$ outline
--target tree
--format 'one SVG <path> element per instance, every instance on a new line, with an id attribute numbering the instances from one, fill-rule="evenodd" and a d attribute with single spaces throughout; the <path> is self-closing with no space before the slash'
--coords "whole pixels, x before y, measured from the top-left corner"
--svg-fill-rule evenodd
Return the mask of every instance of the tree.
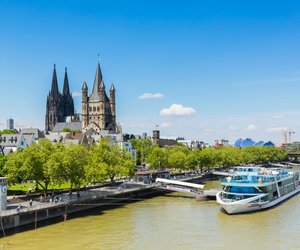
<path id="1" fill-rule="evenodd" d="M 219 151 L 214 148 L 204 148 L 201 152 L 201 161 L 200 166 L 201 164 L 203 168 L 209 169 L 220 166 L 222 163 L 222 159 Z"/>
<path id="2" fill-rule="evenodd" d="M 65 151 L 63 155 L 62 176 L 62 178 L 70 184 L 70 194 L 72 191 L 73 187 L 79 188 L 81 184 L 85 179 L 85 167 L 87 164 L 87 149 L 85 146 L 81 145 L 74 145 L 70 145 L 65 147 Z"/>
<path id="3" fill-rule="evenodd" d="M 190 152 L 190 153 L 186 158 L 186 166 L 191 170 L 198 171 L 200 169 L 201 173 L 202 171 L 203 166 L 200 165 L 201 163 L 200 159 L 201 155 L 201 151 L 197 148 L 196 148 Z"/>
<path id="4" fill-rule="evenodd" d="M 173 147 L 168 151 L 168 161 L 170 165 L 170 167 L 180 170 L 182 170 L 186 169 L 186 159 L 188 155 L 190 152 L 188 147 L 181 145 Z"/>
<path id="5" fill-rule="evenodd" d="M 50 180 L 49 172 L 47 168 L 47 162 L 53 150 L 53 146 L 51 142 L 47 140 L 41 140 L 36 144 L 32 144 L 23 150 L 16 153 L 16 155 L 12 154 L 12 159 L 9 158 L 7 169 L 10 176 L 13 180 L 20 179 L 23 181 L 34 180 L 36 184 L 36 189 L 38 190 L 40 185 L 44 191 L 47 191 Z M 17 171 L 13 165 L 15 163 L 19 167 Z M 11 176 L 16 174 L 15 178 Z"/>
<path id="6" fill-rule="evenodd" d="M 48 159 L 47 163 L 47 168 L 49 175 L 51 183 L 60 185 L 64 183 L 65 182 L 64 167 L 64 166 L 65 146 L 61 143 L 55 143 L 51 152 L 52 152 Z"/>
<path id="7" fill-rule="evenodd" d="M 137 164 L 139 165 L 145 163 L 147 157 L 150 153 L 152 151 L 153 147 L 152 143 L 150 139 L 132 139 L 131 142 L 133 146 L 136 151 L 137 159 Z"/>
<path id="8" fill-rule="evenodd" d="M 111 143 L 113 144 L 109 144 L 105 156 L 104 154 L 104 159 L 103 159 L 105 164 L 103 164 L 105 174 L 109 177 L 110 181 L 113 182 L 115 177 L 118 176 L 127 176 L 132 174 L 133 173 L 134 165 L 134 160 L 131 154 L 128 153 L 115 143 Z"/>
<path id="9" fill-rule="evenodd" d="M 157 146 L 154 146 L 152 150 L 148 155 L 146 159 L 149 164 L 150 164 L 150 168 L 155 169 L 159 169 L 166 168 L 168 165 L 168 159 L 165 148 L 161 148 Z"/>
<path id="10" fill-rule="evenodd" d="M 25 175 L 23 168 L 22 168 L 24 160 L 23 151 L 19 150 L 18 151 L 11 153 L 8 157 L 6 162 L 4 166 L 4 171 L 6 174 L 7 179 L 8 177 L 8 182 L 11 184 L 19 183 L 20 181 L 24 180 L 24 173 Z"/>
<path id="11" fill-rule="evenodd" d="M 71 129 L 66 127 L 67 128 L 63 128 L 62 131 L 63 132 L 72 132 L 72 130 Z"/>
<path id="12" fill-rule="evenodd" d="M 109 143 L 108 141 L 102 140 L 96 145 L 94 145 L 91 151 L 91 156 L 88 163 L 86 171 L 87 171 L 87 179 L 93 182 L 99 180 L 104 180 L 108 178 L 113 182 L 116 176 L 125 176 L 132 175 L 134 171 L 134 160 L 132 155 L 123 149 L 115 143 Z"/>
<path id="13" fill-rule="evenodd" d="M 106 152 L 107 148 L 103 142 L 98 143 L 100 144 L 94 144 L 89 153 L 88 162 L 85 168 L 86 176 L 86 180 L 91 183 L 103 182 L 106 178 L 105 168 L 106 168 L 104 160 L 104 156 Z"/>
<path id="14" fill-rule="evenodd" d="M 5 175 L 4 166 L 7 160 L 7 157 L 1 154 L 0 155 L 0 176 L 4 176 Z"/>
<path id="15" fill-rule="evenodd" d="M 223 167 L 228 167 L 237 165 L 241 164 L 242 161 L 240 151 L 239 149 L 231 147 L 225 147 L 217 150 L 220 152 L 221 161 L 221 165 L 225 166 Z"/>
<path id="16" fill-rule="evenodd" d="M 3 134 L 17 134 L 17 131 L 15 130 L 5 129 L 1 131 L 0 132 L 0 136 Z"/>

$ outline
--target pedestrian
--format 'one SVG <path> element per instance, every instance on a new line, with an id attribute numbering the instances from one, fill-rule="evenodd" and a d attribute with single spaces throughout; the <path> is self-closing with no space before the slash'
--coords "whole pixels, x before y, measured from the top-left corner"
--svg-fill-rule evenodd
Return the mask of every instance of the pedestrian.
<path id="1" fill-rule="evenodd" d="M 32 204 L 33 202 L 31 198 L 29 202 L 30 207 L 32 207 Z"/>
<path id="2" fill-rule="evenodd" d="M 19 213 L 21 208 L 21 204 L 19 204 L 17 208 L 17 212 Z"/>

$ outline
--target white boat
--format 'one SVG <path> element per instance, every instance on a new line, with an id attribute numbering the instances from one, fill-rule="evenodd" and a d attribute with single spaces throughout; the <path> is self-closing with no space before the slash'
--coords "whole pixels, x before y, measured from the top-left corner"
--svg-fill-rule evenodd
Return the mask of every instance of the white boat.
<path id="1" fill-rule="evenodd" d="M 299 172 L 276 168 L 267 169 L 260 167 L 239 167 L 234 169 L 234 172 L 229 176 L 221 180 L 221 183 L 223 190 L 217 193 L 216 198 L 217 202 L 221 205 L 228 214 L 232 214 L 256 211 L 271 207 L 279 203 L 300 192 L 299 177 Z"/>

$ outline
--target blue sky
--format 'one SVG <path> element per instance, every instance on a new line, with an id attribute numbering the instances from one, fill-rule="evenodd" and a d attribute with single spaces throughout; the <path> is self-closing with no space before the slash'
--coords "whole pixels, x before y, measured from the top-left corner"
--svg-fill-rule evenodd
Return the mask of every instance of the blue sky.
<path id="1" fill-rule="evenodd" d="M 196 139 L 211 143 L 216 139 L 226 138 L 232 143 L 235 139 L 249 137 L 257 141 L 261 140 L 279 143 L 281 138 L 281 130 L 290 128 L 296 132 L 293 136 L 293 140 L 300 140 L 300 31 L 300 2 L 296 1 L 135 1 L 119 1 L 37 0 L 20 1 L 0 0 L 0 94 L 0 128 L 6 127 L 6 118 L 13 117 L 18 127 L 27 126 L 44 128 L 44 122 L 46 98 L 51 86 L 53 64 L 56 64 L 58 79 L 62 90 L 64 67 L 68 68 L 70 88 L 73 93 L 77 111 L 81 113 L 81 84 L 86 80 L 90 90 L 92 87 L 99 53 L 102 72 L 107 89 L 113 81 L 117 91 L 117 121 L 123 125 L 123 132 L 134 133 L 151 132 L 158 124 L 163 137 L 183 136 L 188 139 Z"/>

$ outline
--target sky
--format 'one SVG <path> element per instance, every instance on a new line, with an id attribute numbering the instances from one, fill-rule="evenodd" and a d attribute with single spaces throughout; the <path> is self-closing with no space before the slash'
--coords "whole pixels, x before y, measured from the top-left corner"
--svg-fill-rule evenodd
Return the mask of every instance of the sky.
<path id="1" fill-rule="evenodd" d="M 6 128 L 6 118 L 14 118 L 16 128 L 33 127 L 44 129 L 46 98 L 51 86 L 53 66 L 55 63 L 60 90 L 62 89 L 65 66 L 68 70 L 70 89 L 74 97 L 76 111 L 81 114 L 81 90 L 84 80 L 91 91 L 99 59 L 106 89 L 114 82 L 116 91 L 117 122 L 121 124 L 124 133 L 140 134 L 145 132 L 151 135 L 153 129 L 159 128 L 162 137 L 173 138 L 178 136 L 206 142 L 212 144 L 215 140 L 224 138 L 233 144 L 236 139 L 249 137 L 256 141 L 271 141 L 278 145 L 282 139 L 282 131 L 293 130 L 292 141 L 300 141 L 300 1 L 246 1 L 215 0 L 209 1 L 185 1 L 167 0 L 163 1 L 75 0 L 0 0 L 0 129 Z"/>

